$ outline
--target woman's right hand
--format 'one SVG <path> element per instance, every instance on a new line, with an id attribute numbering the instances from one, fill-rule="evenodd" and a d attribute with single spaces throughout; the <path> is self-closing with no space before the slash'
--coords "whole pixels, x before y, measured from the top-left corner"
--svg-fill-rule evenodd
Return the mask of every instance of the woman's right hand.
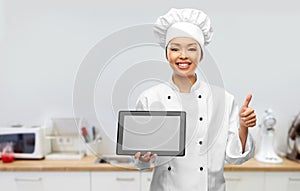
<path id="1" fill-rule="evenodd" d="M 153 159 L 157 157 L 157 154 L 155 154 L 151 155 L 151 152 L 148 152 L 142 156 L 141 157 L 141 153 L 139 152 L 137 152 L 134 156 L 135 159 L 139 159 L 139 160 L 144 162 L 148 162 Z"/>

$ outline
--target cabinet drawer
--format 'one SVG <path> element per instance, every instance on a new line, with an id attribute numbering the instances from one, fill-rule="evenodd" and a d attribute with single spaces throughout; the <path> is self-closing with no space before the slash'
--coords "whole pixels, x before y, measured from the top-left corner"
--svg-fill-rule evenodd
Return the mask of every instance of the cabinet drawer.
<path id="1" fill-rule="evenodd" d="M 264 173 L 262 172 L 225 172 L 224 174 L 226 182 L 226 191 L 254 191 L 252 190 L 259 191 L 264 191 Z"/>
<path id="2" fill-rule="evenodd" d="M 86 190 L 90 190 L 90 186 L 89 182 L 90 178 L 89 172 L 0 172 L 0 181 L 1 189 L 5 190 L 16 191 L 51 191 L 66 190 L 79 191 Z"/>
<path id="3" fill-rule="evenodd" d="M 100 191 L 98 190 L 105 191 L 122 191 L 126 190 L 135 191 L 139 191 L 140 187 L 140 173 L 138 172 L 93 172 L 92 171 L 91 176 L 92 191 Z"/>
<path id="4" fill-rule="evenodd" d="M 266 190 L 279 191 L 299 191 L 300 189 L 300 172 L 268 172 L 265 174 L 266 178 Z"/>

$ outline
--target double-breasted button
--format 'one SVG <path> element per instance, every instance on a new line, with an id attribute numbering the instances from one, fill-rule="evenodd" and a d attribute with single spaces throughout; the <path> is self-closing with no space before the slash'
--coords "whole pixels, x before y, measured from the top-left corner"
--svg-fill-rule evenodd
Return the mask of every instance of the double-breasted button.
<path id="1" fill-rule="evenodd" d="M 199 141 L 199 144 L 202 145 L 202 141 Z"/>
<path id="2" fill-rule="evenodd" d="M 200 167 L 200 171 L 203 171 L 205 169 L 202 167 Z"/>
<path id="3" fill-rule="evenodd" d="M 171 99 L 171 96 L 166 97 L 169 99 Z"/>
<path id="4" fill-rule="evenodd" d="M 201 98 L 203 96 L 199 95 L 198 94 L 198 98 Z"/>
<path id="5" fill-rule="evenodd" d="M 204 119 L 201 117 L 198 119 L 201 121 Z"/>
<path id="6" fill-rule="evenodd" d="M 169 166 L 168 169 L 168 171 L 171 171 L 171 166 Z"/>

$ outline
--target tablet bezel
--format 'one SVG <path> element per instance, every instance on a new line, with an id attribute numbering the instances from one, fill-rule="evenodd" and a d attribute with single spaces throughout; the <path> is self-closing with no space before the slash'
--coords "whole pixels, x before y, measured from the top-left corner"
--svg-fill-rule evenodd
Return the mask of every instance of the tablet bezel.
<path id="1" fill-rule="evenodd" d="M 152 154 L 156 154 L 159 156 L 185 156 L 185 152 L 186 132 L 186 112 L 184 111 L 119 111 L 118 122 L 117 141 L 116 154 L 119 155 L 133 155 L 138 152 L 141 152 L 141 155 L 143 155 L 147 152 L 151 152 Z M 122 146 L 123 142 L 124 122 L 124 118 L 129 115 L 132 116 L 176 116 L 180 117 L 180 123 L 179 144 L 179 150 L 175 151 L 165 150 L 134 150 L 123 150 Z"/>

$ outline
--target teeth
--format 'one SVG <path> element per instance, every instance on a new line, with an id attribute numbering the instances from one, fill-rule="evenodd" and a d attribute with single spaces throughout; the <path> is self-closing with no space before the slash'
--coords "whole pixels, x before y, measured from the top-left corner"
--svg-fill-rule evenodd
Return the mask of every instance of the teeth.
<path id="1" fill-rule="evenodd" d="M 189 64 L 183 63 L 179 63 L 179 67 L 187 67 L 188 65 Z"/>

